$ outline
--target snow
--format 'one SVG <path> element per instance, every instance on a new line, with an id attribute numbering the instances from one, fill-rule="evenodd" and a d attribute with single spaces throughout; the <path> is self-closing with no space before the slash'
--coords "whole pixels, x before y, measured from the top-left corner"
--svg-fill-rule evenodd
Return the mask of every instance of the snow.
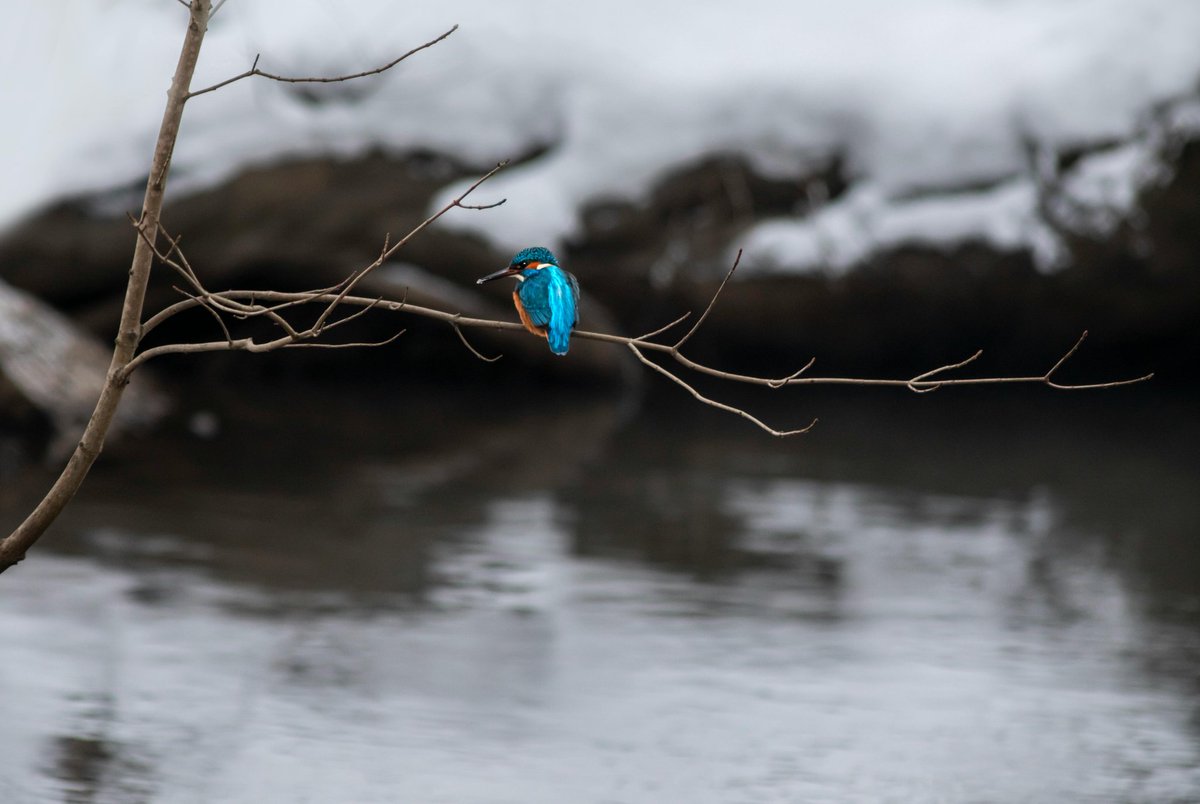
<path id="1" fill-rule="evenodd" d="M 768 176 L 801 179 L 834 155 L 842 156 L 854 182 L 846 194 L 814 212 L 763 222 L 745 234 L 749 265 L 772 270 L 835 270 L 852 265 L 875 249 L 912 241 L 950 245 L 972 238 L 1033 251 L 1047 267 L 1060 257 L 1053 233 L 1038 217 L 1035 170 L 1029 164 L 1030 145 L 1052 152 L 1073 146 L 1143 139 L 1155 104 L 1194 92 L 1200 72 L 1200 4 L 1192 0 L 849 0 L 744 0 L 736 4 L 697 4 L 680 0 L 613 0 L 600 4 L 465 0 L 397 7 L 386 0 L 297 0 L 286 5 L 230 0 L 212 22 L 194 85 L 203 86 L 244 71 L 261 51 L 261 68 L 289 74 L 337 73 L 370 68 L 461 23 L 460 31 L 381 78 L 308 91 L 253 78 L 191 101 L 186 112 L 172 179 L 175 193 L 212 185 L 247 165 L 321 153 L 347 158 L 376 147 L 397 152 L 428 148 L 483 169 L 501 159 L 547 149 L 540 157 L 508 169 L 479 191 L 479 202 L 507 196 L 508 204 L 488 212 L 450 215 L 444 225 L 479 233 L 506 251 L 537 243 L 555 247 L 576 232 L 581 207 L 599 199 L 641 200 L 658 177 L 715 153 L 740 155 Z M 0 100 L 18 122 L 0 129 L 0 228 L 55 198 L 136 186 L 147 163 L 183 32 L 185 12 L 174 0 L 60 0 L 10 9 L 0 39 L 7 69 Z M 1141 183 L 1157 179 L 1151 150 L 1136 145 L 1083 159 L 1061 185 L 1095 207 L 1127 212 Z M 461 190 L 456 183 L 437 202 Z"/>
<path id="2" fill-rule="evenodd" d="M 864 186 L 803 220 L 779 219 L 762 222 L 748 233 L 743 246 L 749 272 L 769 272 L 776 269 L 801 267 L 835 274 L 867 260 L 874 252 L 909 244 L 944 246 L 980 239 L 1002 250 L 1030 249 L 1040 264 L 1051 265 L 1062 257 L 1054 233 L 1036 217 L 1036 196 L 1032 182 L 1014 179 L 991 190 L 902 201 L 891 200 L 877 185 Z"/>

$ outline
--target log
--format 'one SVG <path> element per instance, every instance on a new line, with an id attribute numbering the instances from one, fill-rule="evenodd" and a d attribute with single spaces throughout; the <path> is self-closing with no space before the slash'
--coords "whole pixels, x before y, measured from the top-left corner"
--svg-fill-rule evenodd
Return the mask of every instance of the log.
<path id="1" fill-rule="evenodd" d="M 110 358 L 109 349 L 56 310 L 33 296 L 0 281 L 0 379 L 8 388 L 9 394 L 0 394 L 0 420 L 15 416 L 22 401 L 45 415 L 59 439 L 75 439 L 86 423 L 99 396 Z M 131 382 L 115 422 L 117 429 L 142 428 L 157 422 L 169 410 L 169 398 L 150 377 L 139 374 Z"/>

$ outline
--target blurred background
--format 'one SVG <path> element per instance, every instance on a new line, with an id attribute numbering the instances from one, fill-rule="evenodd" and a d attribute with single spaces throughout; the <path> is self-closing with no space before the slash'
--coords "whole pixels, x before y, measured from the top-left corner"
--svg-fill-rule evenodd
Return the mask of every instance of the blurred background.
<path id="1" fill-rule="evenodd" d="M 381 77 L 323 87 L 247 80 L 188 103 L 163 220 L 209 286 L 294 290 L 336 283 L 504 158 L 513 163 L 471 198 L 495 210 L 455 210 L 369 278 L 365 292 L 514 321 L 508 289 L 473 284 L 527 245 L 549 245 L 584 286 L 583 328 L 636 335 L 704 307 L 740 247 L 744 261 L 688 354 L 722 368 L 783 377 L 815 355 L 820 374 L 905 378 L 985 349 L 973 375 L 1041 375 L 1086 328 L 1092 334 L 1060 379 L 1093 383 L 1156 372 L 1153 383 L 1094 393 L 1003 387 L 939 391 L 699 388 L 785 429 L 821 419 L 810 435 L 780 441 L 708 407 L 604 345 L 576 341 L 564 360 L 524 333 L 471 332 L 483 364 L 444 325 L 381 312 L 362 317 L 347 341 L 407 334 L 383 349 L 169 357 L 149 364 L 84 489 L 25 562 L 0 577 L 0 801 L 297 801 L 531 802 L 1012 801 L 1188 802 L 1200 799 L 1200 436 L 1194 363 L 1200 343 L 1200 6 L 1189 0 L 850 0 L 838 4 L 757 0 L 716 7 L 670 0 L 572 4 L 447 2 L 411 9 L 380 1 L 227 2 L 212 20 L 194 86 L 206 86 L 250 67 L 297 76 L 367 70 L 460 24 L 455 34 Z M 3 30 L 0 150 L 0 530 L 14 527 L 45 493 L 92 407 L 118 317 L 146 170 L 187 14 L 174 0 L 69 0 L 11 10 Z M 156 331 L 156 341 L 212 339 L 216 325 L 201 312 Z M 179 298 L 164 271 L 148 294 L 149 312 Z"/>

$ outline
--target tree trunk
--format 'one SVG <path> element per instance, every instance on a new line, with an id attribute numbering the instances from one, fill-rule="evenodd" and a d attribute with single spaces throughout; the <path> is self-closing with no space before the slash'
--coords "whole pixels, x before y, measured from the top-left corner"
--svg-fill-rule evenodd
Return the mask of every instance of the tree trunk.
<path id="1" fill-rule="evenodd" d="M 211 0 L 191 0 L 190 18 L 155 147 L 138 225 L 142 233 L 137 240 L 113 354 L 100 396 L 82 436 L 62 473 L 42 500 L 23 522 L 0 543 L 0 573 L 20 561 L 28 550 L 54 521 L 79 488 L 101 450 L 128 381 L 123 371 L 133 358 L 140 340 L 143 303 L 154 256 L 150 245 L 157 237 L 164 192 L 172 155 L 196 64 L 211 12 Z"/>

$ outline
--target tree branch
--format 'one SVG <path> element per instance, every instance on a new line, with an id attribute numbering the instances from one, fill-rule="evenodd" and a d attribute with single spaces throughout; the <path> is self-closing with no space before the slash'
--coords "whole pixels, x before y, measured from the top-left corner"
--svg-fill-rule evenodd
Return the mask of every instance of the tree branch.
<path id="1" fill-rule="evenodd" d="M 692 386 L 676 375 L 645 357 L 637 344 L 630 342 L 628 347 L 640 362 L 671 380 L 685 389 L 697 400 L 718 409 L 735 414 L 750 421 L 766 432 L 777 437 L 784 437 L 806 433 L 812 429 L 817 422 L 816 418 L 803 428 L 786 431 L 780 431 L 772 428 L 743 409 L 737 408 L 711 399 L 702 395 Z"/>
<path id="2" fill-rule="evenodd" d="M 385 72 L 411 56 L 446 39 L 457 27 L 377 68 L 356 74 L 326 78 L 291 78 L 257 70 L 257 57 L 250 71 L 193 93 L 189 90 L 208 25 L 214 11 L 213 0 L 179 1 L 189 9 L 189 20 L 153 151 L 141 212 L 134 221 L 137 235 L 113 353 L 106 379 L 93 412 L 76 447 L 59 477 L 31 513 L 0 544 L 0 573 L 20 561 L 74 496 L 102 449 L 124 391 L 134 369 L 163 347 L 137 352 L 145 334 L 170 316 L 195 306 L 204 306 L 218 321 L 226 340 L 203 344 L 170 344 L 165 350 L 197 352 L 236 349 L 266 351 L 312 339 L 361 315 L 365 310 L 328 323 L 335 310 L 358 281 L 449 209 L 457 206 L 484 181 L 504 166 L 503 162 L 408 234 L 401 242 L 385 248 L 376 262 L 328 291 L 336 293 L 313 327 L 300 331 L 291 326 L 279 311 L 261 306 L 252 294 L 247 304 L 236 296 L 214 294 L 205 289 L 181 250 L 178 238 L 168 238 L 169 248 L 164 252 L 157 248 L 164 191 L 187 100 L 254 75 L 288 83 L 334 83 Z M 156 257 L 176 271 L 195 292 L 183 291 L 187 299 L 166 308 L 144 324 L 141 320 L 151 268 Z M 221 317 L 222 313 L 237 316 L 265 315 L 285 329 L 284 337 L 263 343 L 233 338 Z M 318 344 L 323 348 L 381 345 L 394 341 L 402 332 L 378 344 Z M 390 309 L 401 309 L 403 304 L 389 303 Z M 225 0 L 217 0 L 215 8 L 223 7 Z M 295 300 L 296 304 L 308 303 L 309 299 Z"/>
<path id="3" fill-rule="evenodd" d="M 705 310 L 689 331 L 677 341 L 673 348 L 676 351 L 693 336 L 709 316 L 721 293 L 739 265 L 743 250 L 739 248 L 732 265 L 715 292 Z"/>
<path id="4" fill-rule="evenodd" d="M 476 348 L 472 346 L 466 337 L 461 328 L 456 321 L 451 323 L 453 328 L 463 345 L 477 358 L 484 362 L 492 363 L 497 361 L 504 356 L 500 354 L 493 357 L 488 357 L 479 352 Z"/>
<path id="5" fill-rule="evenodd" d="M 414 54 L 438 44 L 456 31 L 459 27 L 457 24 L 443 34 L 419 46 L 414 48 L 388 63 L 375 68 L 356 73 L 332 77 L 288 77 L 271 73 L 261 70 L 257 67 L 261 54 L 256 55 L 251 68 L 242 73 L 202 89 L 187 93 L 186 99 L 190 99 L 219 89 L 244 79 L 256 76 L 283 83 L 338 83 L 380 74 L 391 69 Z"/>
<path id="6" fill-rule="evenodd" d="M 930 380 L 931 376 L 967 365 L 979 357 L 981 351 L 961 362 L 942 366 L 908 379 L 893 379 L 823 376 L 800 376 L 816 362 L 811 360 L 795 373 L 783 378 L 762 377 L 725 371 L 699 363 L 683 355 L 676 344 L 662 344 L 647 340 L 663 330 L 636 337 L 581 330 L 572 332 L 572 338 L 635 347 L 643 352 L 652 351 L 666 354 L 683 366 L 696 372 L 728 381 L 776 389 L 796 385 L 845 385 L 871 387 L 889 387 L 922 392 L 942 387 L 1011 384 L 1041 384 L 1057 390 L 1090 390 L 1111 388 L 1143 382 L 1153 378 L 1153 373 L 1134 378 L 1087 384 L 1059 384 L 1050 378 L 1078 349 L 1082 338 L 1044 375 L 966 378 Z M 445 322 L 453 326 L 519 332 L 525 329 L 520 323 L 464 316 L 460 314 L 412 304 L 407 301 L 325 293 L 252 290 L 229 290 L 210 294 L 216 298 L 237 300 L 254 298 L 294 306 L 311 303 L 327 303 L 337 298 L 342 305 L 369 306 L 383 311 L 404 313 Z M 160 313 L 161 321 L 204 303 L 199 299 L 188 299 L 175 304 Z M 149 358 L 151 352 L 156 356 L 181 351 L 168 344 L 138 355 L 129 368 L 130 372 Z"/>
<path id="7" fill-rule="evenodd" d="M 103 390 L 82 436 L 63 471 L 42 500 L 17 528 L 0 542 L 0 572 L 17 563 L 57 517 L 79 488 L 101 450 L 128 380 L 127 367 L 134 357 L 142 332 L 140 321 L 155 250 L 151 246 L 157 236 L 166 181 L 190 86 L 211 12 L 211 0 L 192 0 L 189 11 L 189 20 L 154 149 L 141 211 L 137 223 L 140 236 L 136 242 L 112 358 Z"/>

